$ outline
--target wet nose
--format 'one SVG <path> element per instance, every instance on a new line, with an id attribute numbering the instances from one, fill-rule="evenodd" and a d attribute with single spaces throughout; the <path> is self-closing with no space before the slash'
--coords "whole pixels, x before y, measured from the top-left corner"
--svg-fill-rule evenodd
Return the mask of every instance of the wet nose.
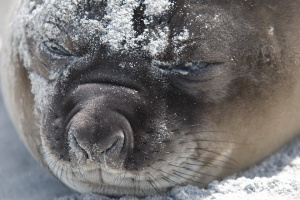
<path id="1" fill-rule="evenodd" d="M 87 110 L 77 113 L 79 114 L 73 118 L 72 124 L 69 131 L 70 145 L 72 153 L 75 155 L 76 159 L 81 161 L 84 159 L 99 163 L 104 163 L 109 165 L 114 168 L 121 168 L 125 161 L 128 154 L 132 148 L 133 140 L 132 136 L 132 131 L 129 123 L 124 116 L 117 112 L 111 111 L 101 112 L 96 114 L 92 114 Z"/>

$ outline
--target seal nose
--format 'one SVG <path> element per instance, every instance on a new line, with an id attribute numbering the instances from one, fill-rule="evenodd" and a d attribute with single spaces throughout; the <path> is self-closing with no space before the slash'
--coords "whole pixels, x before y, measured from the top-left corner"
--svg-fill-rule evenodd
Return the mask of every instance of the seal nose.
<path id="1" fill-rule="evenodd" d="M 82 163 L 84 159 L 82 155 L 85 155 L 85 158 L 94 162 L 104 163 L 114 168 L 121 168 L 131 148 L 132 140 L 130 134 L 131 128 L 126 118 L 118 113 L 110 111 L 112 112 L 103 113 L 99 115 L 99 113 L 95 116 L 91 115 L 90 111 L 82 111 L 73 118 L 72 123 L 69 130 L 69 141 L 71 152 L 71 154 L 75 155 L 77 162 Z"/>

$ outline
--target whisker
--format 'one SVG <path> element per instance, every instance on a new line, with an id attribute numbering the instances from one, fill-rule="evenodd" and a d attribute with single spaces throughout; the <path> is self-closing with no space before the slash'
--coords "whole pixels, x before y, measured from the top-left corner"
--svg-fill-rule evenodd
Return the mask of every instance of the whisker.
<path id="1" fill-rule="evenodd" d="M 180 175 L 182 174 L 186 175 L 190 177 L 191 176 L 182 172 L 180 172 L 176 170 L 173 169 L 172 171 L 176 172 L 173 174 L 176 175 L 180 177 L 185 179 L 186 180 L 187 180 L 200 184 L 204 186 L 205 184 L 201 182 L 193 180 L 194 179 L 188 178 L 187 177 Z M 181 174 L 178 174 L 179 173 Z"/>
<path id="2" fill-rule="evenodd" d="M 220 156 L 228 159 L 237 164 L 238 162 L 232 158 L 228 156 L 222 154 L 218 152 L 216 152 L 206 148 L 201 148 L 197 147 L 199 148 L 194 148 L 194 149 L 203 151 L 207 152 Z"/>
<path id="3" fill-rule="evenodd" d="M 78 172 L 79 170 L 79 173 L 84 180 L 88 182 L 89 182 L 84 176 L 79 168 Z"/>
<path id="4" fill-rule="evenodd" d="M 74 182 L 74 178 L 77 178 L 75 179 L 80 180 L 77 176 L 73 170 L 74 169 L 71 169 L 72 177 L 73 184 L 76 189 L 76 186 Z"/>
<path id="5" fill-rule="evenodd" d="M 160 188 L 164 188 L 159 181 L 160 180 L 158 180 L 154 177 L 153 176 L 153 175 L 149 173 L 150 176 L 155 180 L 157 180 L 158 184 L 162 187 Z"/>
<path id="6" fill-rule="evenodd" d="M 58 166 L 58 167 L 60 170 L 59 169 L 60 172 L 59 179 L 62 180 L 63 167 L 62 166 Z"/>
<path id="7" fill-rule="evenodd" d="M 161 192 L 155 183 L 150 176 L 148 176 L 149 180 L 146 181 L 149 182 L 151 186 L 155 189 L 157 193 L 161 193 Z M 152 176 L 148 171 L 147 174 L 151 175 Z"/>
<path id="8" fill-rule="evenodd" d="M 234 168 L 232 167 L 236 166 L 236 164 L 229 162 L 221 160 L 215 160 L 217 161 L 221 164 L 223 165 L 218 165 L 210 163 L 205 162 L 207 161 L 199 160 L 199 158 L 195 157 L 182 157 L 180 158 L 185 158 L 191 160 L 201 163 L 205 163 L 203 165 L 195 164 L 196 165 L 202 166 L 217 167 L 215 168 L 221 167 L 225 167 Z"/>
<path id="9" fill-rule="evenodd" d="M 179 166 L 169 163 L 169 165 L 174 167 L 182 169 L 187 169 L 185 170 L 191 171 L 198 174 L 208 176 L 215 178 L 219 178 L 216 176 L 212 175 L 200 172 L 193 170 L 187 167 L 183 167 Z"/>
<path id="10" fill-rule="evenodd" d="M 198 131 L 193 132 L 195 131 L 191 132 L 187 132 L 186 135 L 193 134 L 202 133 L 200 134 L 205 133 L 224 133 L 229 134 L 229 132 L 225 131 L 219 131 L 205 130 L 196 130 Z M 191 127 L 197 127 L 192 125 L 191 125 Z"/>
<path id="11" fill-rule="evenodd" d="M 160 169 L 159 171 L 163 172 L 163 173 L 167 174 L 171 177 L 174 177 L 174 175 L 164 171 Z M 169 181 L 170 179 L 171 181 L 176 183 L 176 185 L 182 186 L 182 184 L 178 183 L 178 182 L 173 180 L 169 178 L 168 177 Z M 162 175 L 163 175 L 163 174 L 162 173 Z M 166 178 L 167 178 L 167 177 L 166 176 Z"/>
<path id="12" fill-rule="evenodd" d="M 174 186 L 176 185 L 180 185 L 178 183 L 172 180 L 165 176 L 166 175 L 161 174 L 163 180 L 165 180 L 167 182 L 174 184 Z"/>
<path id="13" fill-rule="evenodd" d="M 238 162 L 235 160 L 229 157 L 217 152 L 214 152 L 207 148 L 205 149 L 204 148 L 200 149 L 198 148 L 198 150 L 201 150 L 205 151 L 205 150 L 212 153 L 215 154 L 216 154 L 222 157 L 229 158 L 227 159 L 231 161 L 231 162 L 220 160 L 217 161 L 220 162 L 231 165 L 235 166 L 238 165 Z M 212 158 L 207 157 L 203 157 L 189 156 L 191 157 L 179 156 L 182 158 L 194 159 L 196 160 L 197 158 L 199 163 L 200 162 L 205 163 L 205 161 L 202 161 L 198 159 L 210 159 Z M 183 152 L 175 151 L 171 151 L 164 153 L 167 154 L 177 154 L 181 155 L 186 153 L 188 152 L 181 151 Z M 191 150 L 197 149 L 197 148 L 187 148 Z"/>
<path id="14" fill-rule="evenodd" d="M 56 171 L 56 176 L 58 179 L 59 175 L 58 174 L 59 170 L 59 166 L 57 167 L 58 161 L 58 159 L 55 164 L 54 168 L 57 168 Z"/>
<path id="15" fill-rule="evenodd" d="M 68 169 L 64 171 L 67 172 L 65 174 L 67 182 L 71 185 L 73 185 L 74 188 L 76 186 L 72 184 L 69 179 L 68 173 L 69 169 L 67 168 Z"/>
<path id="16" fill-rule="evenodd" d="M 140 179 L 141 181 L 140 176 L 140 175 L 137 176 L 138 180 L 138 187 L 143 193 L 145 197 L 147 194 L 144 190 L 140 185 Z"/>
<path id="17" fill-rule="evenodd" d="M 237 136 L 240 134 L 230 131 L 229 133 L 229 131 L 213 130 L 198 130 L 196 131 L 190 131 L 185 133 L 185 135 L 203 134 L 207 133 L 208 134 L 217 134 L 221 133 L 225 135 L 232 135 Z M 194 127 L 201 126 L 200 124 L 198 125 L 190 125 L 190 127 Z"/>
<path id="18" fill-rule="evenodd" d="M 162 172 L 167 173 L 165 172 L 164 171 L 160 169 L 156 169 L 150 166 L 154 171 L 158 171 L 162 177 L 162 179 L 163 179 L 168 182 L 171 183 L 173 183 L 175 187 L 175 185 L 179 185 L 181 184 L 169 178 L 160 172 Z"/>
<path id="19" fill-rule="evenodd" d="M 183 162 L 183 164 L 189 165 L 192 166 L 196 166 L 207 167 L 222 168 L 231 169 L 235 169 L 232 167 L 221 165 L 215 165 L 214 163 L 214 165 L 210 163 L 206 163 L 202 165 L 201 165 L 194 163 Z"/>
<path id="20" fill-rule="evenodd" d="M 200 139 L 196 139 L 196 140 L 187 141 L 187 140 L 179 142 L 178 144 L 192 143 L 195 142 L 205 142 L 220 143 L 227 143 L 232 144 L 245 145 L 249 145 L 245 143 L 236 142 L 234 141 L 230 141 L 214 140 Z M 185 140 L 183 139 L 178 139 L 181 140 Z"/>

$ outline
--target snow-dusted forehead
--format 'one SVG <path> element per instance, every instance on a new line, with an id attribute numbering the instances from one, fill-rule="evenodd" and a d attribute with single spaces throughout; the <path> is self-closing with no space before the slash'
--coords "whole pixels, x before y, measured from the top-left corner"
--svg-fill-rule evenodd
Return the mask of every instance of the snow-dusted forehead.
<path id="1" fill-rule="evenodd" d="M 109 0 L 105 1 L 95 0 L 88 1 L 84 0 L 46 0 L 42 3 L 37 4 L 34 2 L 29 3 L 27 12 L 23 14 L 31 25 L 32 34 L 38 33 L 38 36 L 43 35 L 48 38 L 55 39 L 61 37 L 61 32 L 54 24 L 59 24 L 63 26 L 66 24 L 70 24 L 74 27 L 78 28 L 77 32 L 85 31 L 86 37 L 99 37 L 100 43 L 108 46 L 112 52 L 117 52 L 121 50 L 130 50 L 138 48 L 148 52 L 153 57 L 163 52 L 168 44 L 168 36 L 170 32 L 167 22 L 157 25 L 153 28 L 152 24 L 155 17 L 159 17 L 171 11 L 174 4 L 168 0 Z M 139 34 L 135 29 L 135 23 L 137 23 L 135 17 L 135 12 L 141 12 L 143 16 L 140 20 L 143 25 L 143 29 Z M 94 10 L 99 9 L 98 16 L 90 17 L 90 12 L 92 8 Z M 89 9 L 83 10 L 88 3 Z M 152 28 L 146 26 L 151 24 Z M 76 40 L 76 34 L 73 39 Z"/>
<path id="2" fill-rule="evenodd" d="M 95 52 L 101 46 L 106 46 L 108 50 L 108 54 L 120 53 L 121 52 L 130 53 L 136 50 L 145 52 L 151 57 L 155 59 L 164 52 L 171 43 L 177 45 L 188 38 L 189 34 L 188 30 L 184 30 L 180 33 L 173 33 L 171 41 L 170 38 L 171 30 L 167 20 L 157 23 L 157 19 L 161 17 L 170 15 L 175 5 L 169 0 L 89 0 L 51 0 L 37 1 L 23 0 L 20 5 L 14 25 L 14 38 L 19 42 L 17 43 L 19 55 L 25 67 L 29 70 L 32 87 L 32 93 L 34 94 L 36 106 L 41 110 L 47 109 L 50 97 L 55 93 L 54 89 L 59 79 L 65 79 L 68 74 L 70 66 L 63 67 L 63 71 L 58 72 L 53 69 L 49 69 L 50 76 L 47 78 L 40 76 L 36 69 L 32 69 L 32 57 L 37 55 L 31 55 L 33 47 L 38 52 L 44 42 L 53 41 L 64 47 L 66 38 L 70 38 L 74 44 L 80 43 L 91 48 L 95 48 Z M 35 46 L 29 46 L 28 38 L 32 38 Z M 179 45 L 181 47 L 173 51 L 177 54 L 184 47 Z M 80 52 L 80 47 L 77 47 Z M 58 67 L 55 69 L 62 69 Z M 52 80 L 51 83 L 48 78 Z"/>

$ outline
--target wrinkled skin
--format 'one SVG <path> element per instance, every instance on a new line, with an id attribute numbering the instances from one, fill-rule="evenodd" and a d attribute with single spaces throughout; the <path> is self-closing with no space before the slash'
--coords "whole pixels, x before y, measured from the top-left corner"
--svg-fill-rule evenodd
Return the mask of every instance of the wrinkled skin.
<path id="1" fill-rule="evenodd" d="M 245 1 L 233 0 L 223 1 L 177 0 L 167 13 L 154 19 L 153 24 L 145 25 L 142 21 L 143 11 L 138 12 L 135 16 L 135 31 L 140 35 L 146 28 L 153 29 L 160 24 L 167 24 L 170 29 L 169 40 L 184 29 L 189 30 L 189 37 L 185 42 L 180 53 L 175 52 L 176 45 L 169 43 L 165 51 L 154 57 L 140 48 L 126 51 L 113 52 L 98 40 L 99 35 L 91 33 L 69 22 L 60 24 L 67 36 L 59 41 L 69 48 L 54 48 L 51 44 L 52 40 L 46 41 L 28 34 L 22 40 L 28 44 L 30 61 L 30 66 L 25 66 L 17 46 L 19 38 L 11 34 L 11 53 L 1 71 L 4 94 L 8 109 L 15 124 L 24 141 L 32 152 L 54 176 L 73 189 L 82 192 L 92 191 L 114 196 L 127 195 L 143 196 L 166 191 L 174 186 L 190 184 L 205 187 L 209 182 L 246 168 L 264 158 L 299 133 L 300 115 L 300 83 L 299 78 L 300 66 L 300 18 L 299 13 L 300 1 L 259 0 Z M 31 80 L 27 77 L 33 72 L 50 82 L 56 81 L 54 92 L 49 98 L 49 106 L 38 110 L 31 87 Z M 79 9 L 90 9 L 92 19 L 100 20 L 103 15 L 105 4 L 92 4 Z M 66 67 L 70 68 L 67 78 L 57 77 L 54 81 L 50 76 L 50 70 Z M 80 40 L 75 40 L 75 35 L 79 35 Z M 184 66 L 190 62 L 194 66 Z M 134 67 L 125 67 L 133 63 Z M 90 8 L 97 8 L 97 12 Z"/>

